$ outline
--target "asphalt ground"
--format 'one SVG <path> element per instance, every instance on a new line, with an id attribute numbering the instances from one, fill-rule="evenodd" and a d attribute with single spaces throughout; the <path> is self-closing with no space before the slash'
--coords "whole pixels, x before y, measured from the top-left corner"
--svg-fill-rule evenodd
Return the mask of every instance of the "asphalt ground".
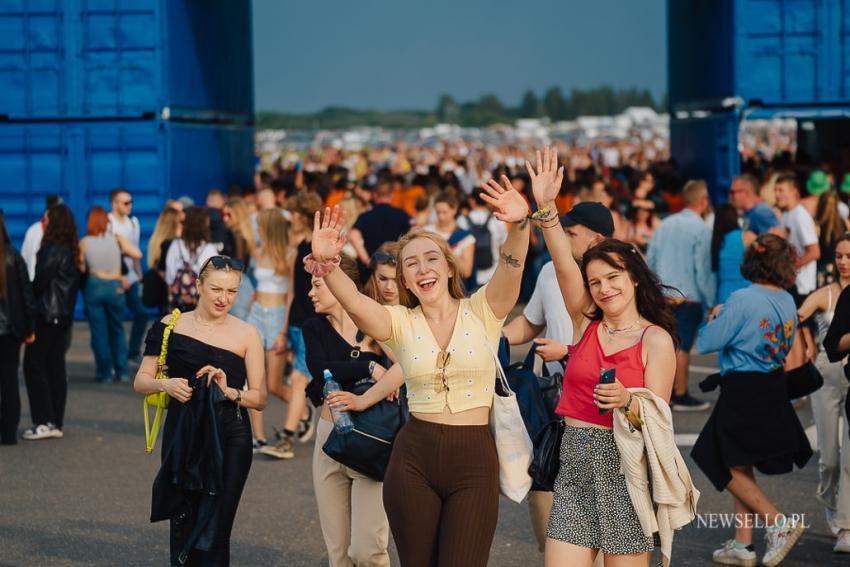
<path id="1" fill-rule="evenodd" d="M 168 525 L 149 522 L 150 488 L 158 467 L 159 456 L 145 454 L 141 397 L 133 392 L 130 384 L 96 384 L 86 324 L 76 324 L 68 360 L 70 383 L 64 439 L 20 442 L 15 446 L 0 446 L 0 566 L 166 565 L 168 561 Z M 232 540 L 233 565 L 321 566 L 327 563 L 311 481 L 312 442 L 296 447 L 296 458 L 282 462 L 256 455 L 238 513 Z M 809 528 L 782 566 L 850 566 L 850 556 L 832 554 L 833 538 L 829 535 L 822 508 L 814 498 L 817 485 L 817 456 L 803 469 L 781 477 L 759 477 L 759 482 L 783 512 L 803 514 Z M 544 564 L 530 525 L 527 506 L 502 498 L 497 531 L 489 565 L 530 567 Z M 702 515 L 732 512 L 731 496 L 715 491 L 689 458 L 689 448 L 709 414 L 674 414 L 677 438 L 697 487 L 703 492 L 697 509 Z M 673 551 L 674 565 L 710 566 L 711 551 L 733 535 L 733 529 L 691 525 L 676 533 Z M 692 392 L 696 392 L 696 383 L 717 365 L 714 357 L 693 357 L 691 374 Z M 267 410 L 266 425 L 283 423 L 284 404 L 272 399 Z M 21 427 L 30 426 L 27 394 L 21 381 L 23 412 Z M 813 424 L 807 405 L 799 411 L 804 427 Z M 757 530 L 756 547 L 760 557 L 764 551 L 763 531 Z M 393 565 L 399 565 L 393 548 Z"/>

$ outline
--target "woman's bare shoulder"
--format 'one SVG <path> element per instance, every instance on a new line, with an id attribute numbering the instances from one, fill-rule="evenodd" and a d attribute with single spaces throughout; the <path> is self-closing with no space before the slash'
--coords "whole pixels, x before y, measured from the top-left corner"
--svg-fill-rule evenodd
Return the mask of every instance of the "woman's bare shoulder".
<path id="1" fill-rule="evenodd" d="M 259 332 L 255 326 L 240 319 L 232 315 L 228 315 L 227 320 L 224 326 L 224 332 L 231 338 L 237 337 L 240 344 L 243 344 L 247 349 L 255 341 L 261 343 Z"/>
<path id="2" fill-rule="evenodd" d="M 650 352 L 663 349 L 672 350 L 673 348 L 673 339 L 669 332 L 663 328 L 657 325 L 651 325 L 646 329 L 644 337 L 644 343 Z"/>

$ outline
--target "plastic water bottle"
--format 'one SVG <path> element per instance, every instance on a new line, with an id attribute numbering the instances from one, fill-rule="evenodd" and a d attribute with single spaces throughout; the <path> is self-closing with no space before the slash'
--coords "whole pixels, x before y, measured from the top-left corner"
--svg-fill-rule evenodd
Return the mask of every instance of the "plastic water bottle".
<path id="1" fill-rule="evenodd" d="M 354 426 L 352 419 L 348 412 L 343 412 L 336 408 L 332 407 L 330 409 L 335 428 L 338 433 L 343 434 L 349 433 L 353 430 Z M 323 390 L 325 398 L 332 392 L 341 390 L 340 385 L 334 380 L 330 371 L 325 368 L 323 375 L 325 382 Z"/>

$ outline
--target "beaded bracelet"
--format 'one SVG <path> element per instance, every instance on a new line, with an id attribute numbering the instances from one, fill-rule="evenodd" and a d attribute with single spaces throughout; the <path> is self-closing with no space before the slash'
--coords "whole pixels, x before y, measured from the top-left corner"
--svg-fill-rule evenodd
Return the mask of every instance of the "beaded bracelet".
<path id="1" fill-rule="evenodd" d="M 321 262 L 315 259 L 312 253 L 306 256 L 303 260 L 304 266 L 306 271 L 315 277 L 322 278 L 326 276 L 336 269 L 339 266 L 341 259 L 339 255 L 327 260 Z"/>

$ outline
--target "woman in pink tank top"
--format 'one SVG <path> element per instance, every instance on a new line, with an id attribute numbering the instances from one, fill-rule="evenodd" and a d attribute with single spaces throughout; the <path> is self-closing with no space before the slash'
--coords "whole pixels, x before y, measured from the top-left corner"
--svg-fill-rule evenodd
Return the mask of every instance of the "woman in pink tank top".
<path id="1" fill-rule="evenodd" d="M 616 566 L 648 566 L 654 539 L 645 536 L 628 493 L 613 432 L 613 411 L 622 411 L 639 426 L 639 405 L 626 388 L 646 387 L 669 403 L 675 370 L 674 315 L 662 293 L 663 287 L 633 245 L 606 238 L 584 251 L 580 264 L 573 251 L 598 236 L 592 228 L 606 211 L 584 206 L 582 214 L 566 215 L 566 236 L 553 204 L 561 184 L 564 168 L 558 168 L 556 151 L 547 151 L 537 159 L 537 173 L 529 166 L 533 192 L 542 215 L 541 225 L 578 342 L 570 347 L 562 398 L 556 412 L 564 417 L 566 425 L 560 452 L 561 465 L 555 484 L 545 552 L 545 564 L 590 567 L 600 550 L 607 560 L 616 558 Z M 603 373 L 613 383 L 600 384 Z"/>

